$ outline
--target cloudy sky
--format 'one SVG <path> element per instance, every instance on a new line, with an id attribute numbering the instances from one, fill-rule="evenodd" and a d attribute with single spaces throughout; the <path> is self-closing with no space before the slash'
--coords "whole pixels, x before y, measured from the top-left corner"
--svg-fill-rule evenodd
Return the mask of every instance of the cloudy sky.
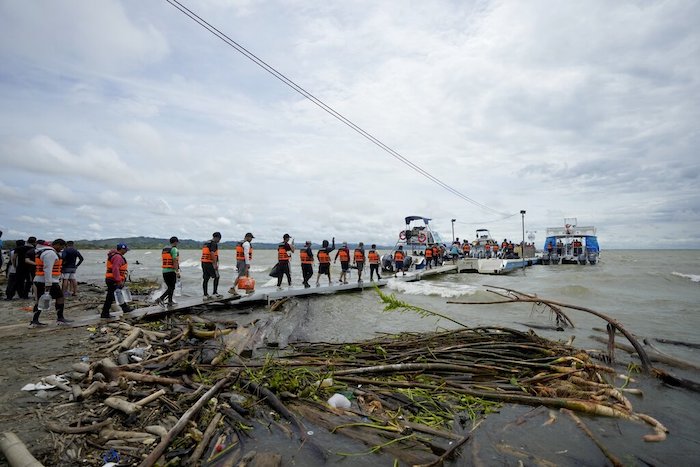
<path id="1" fill-rule="evenodd" d="M 537 232 L 537 244 L 542 244 L 546 227 L 562 225 L 565 217 L 577 217 L 580 225 L 597 225 L 601 247 L 700 247 L 700 4 L 695 1 L 472 1 L 182 0 L 184 5 L 349 120 L 448 187 L 439 186 L 329 115 L 163 0 L 0 0 L 0 226 L 6 240 L 31 235 L 69 239 L 144 236 L 207 239 L 217 229 L 230 241 L 251 230 L 259 241 L 277 241 L 284 232 L 316 242 L 335 235 L 338 240 L 393 243 L 407 214 L 433 217 L 433 227 L 450 238 L 452 217 L 457 236 L 473 238 L 475 228 L 487 227 L 495 237 L 521 238 L 521 209 L 526 210 L 525 230 Z"/>

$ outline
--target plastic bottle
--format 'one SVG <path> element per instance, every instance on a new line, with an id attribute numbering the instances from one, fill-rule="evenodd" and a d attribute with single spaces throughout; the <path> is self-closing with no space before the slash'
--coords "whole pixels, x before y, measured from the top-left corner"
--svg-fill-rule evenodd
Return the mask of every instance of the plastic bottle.
<path id="1" fill-rule="evenodd" d="M 178 297 L 182 295 L 182 283 L 180 279 L 178 278 L 176 282 L 174 295 Z"/>
<path id="2" fill-rule="evenodd" d="M 130 291 L 128 287 L 123 287 L 122 290 L 122 295 L 123 293 L 125 303 L 130 303 L 132 300 L 132 296 Z"/>
<path id="3" fill-rule="evenodd" d="M 114 293 L 115 300 L 117 304 L 121 306 L 121 305 L 125 304 L 125 301 L 122 289 L 116 289 Z"/>
<path id="4" fill-rule="evenodd" d="M 39 299 L 38 305 L 38 309 L 42 311 L 47 311 L 50 309 L 51 303 L 51 297 L 49 293 L 50 292 L 45 292 Z"/>

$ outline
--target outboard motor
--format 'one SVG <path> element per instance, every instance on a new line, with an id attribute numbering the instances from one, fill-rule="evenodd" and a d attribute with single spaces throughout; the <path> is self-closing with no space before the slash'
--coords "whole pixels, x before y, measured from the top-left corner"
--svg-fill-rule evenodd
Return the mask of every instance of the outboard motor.
<path id="1" fill-rule="evenodd" d="M 387 254 L 382 257 L 381 261 L 381 265 L 383 272 L 392 272 L 394 271 L 393 262 L 393 255 L 391 254 Z"/>

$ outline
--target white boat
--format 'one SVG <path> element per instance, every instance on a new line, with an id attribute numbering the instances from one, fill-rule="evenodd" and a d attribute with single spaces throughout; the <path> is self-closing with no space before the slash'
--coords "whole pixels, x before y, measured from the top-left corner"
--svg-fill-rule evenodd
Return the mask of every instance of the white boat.
<path id="1" fill-rule="evenodd" d="M 421 270 L 426 268 L 427 264 L 425 256 L 425 251 L 428 246 L 436 245 L 444 246 L 443 241 L 438 233 L 433 231 L 430 227 L 429 222 L 431 219 L 420 216 L 407 216 L 405 219 L 405 228 L 399 232 L 398 240 L 390 253 L 384 255 L 381 260 L 382 269 L 386 272 L 394 272 L 394 253 L 401 245 L 405 256 L 404 263 L 404 270 Z"/>
<path id="2" fill-rule="evenodd" d="M 548 228 L 542 255 L 542 264 L 597 264 L 600 254 L 600 249 L 596 235 L 597 231 L 594 226 L 578 226 L 576 218 L 565 218 L 564 226 Z"/>

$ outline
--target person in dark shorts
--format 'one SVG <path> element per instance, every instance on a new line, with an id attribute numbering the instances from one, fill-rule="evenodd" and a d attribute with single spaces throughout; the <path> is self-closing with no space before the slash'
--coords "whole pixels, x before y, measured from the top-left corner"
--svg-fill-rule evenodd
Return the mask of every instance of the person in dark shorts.
<path id="1" fill-rule="evenodd" d="M 332 244 L 330 247 L 328 240 L 323 240 L 322 246 L 317 253 L 317 257 L 319 262 L 319 266 L 317 276 L 316 286 L 318 287 L 320 284 L 320 276 L 325 275 L 328 277 L 329 285 L 331 285 L 331 281 L 330 264 L 331 263 L 330 254 L 335 248 L 335 239 L 333 236 L 332 240 Z"/>
<path id="2" fill-rule="evenodd" d="M 77 295 L 77 280 L 76 275 L 77 269 L 84 260 L 82 255 L 74 246 L 74 242 L 69 240 L 66 244 L 66 248 L 61 252 L 62 262 L 62 290 L 64 294 Z"/>
<path id="3" fill-rule="evenodd" d="M 291 246 L 289 242 L 290 238 L 290 235 L 285 233 L 283 237 L 283 242 L 277 245 L 278 254 L 279 274 L 277 283 L 277 287 L 281 288 L 282 279 L 285 274 L 287 277 L 288 285 L 291 286 L 291 274 L 289 265 L 291 255 L 295 250 L 292 238 Z"/>
<path id="4" fill-rule="evenodd" d="M 339 279 L 339 283 L 347 284 L 347 276 L 349 268 L 350 260 L 350 254 L 347 242 L 343 242 L 341 246 L 338 250 L 336 254 L 334 260 L 334 264 L 340 257 L 341 267 L 341 273 Z"/>
<path id="5" fill-rule="evenodd" d="M 208 283 L 210 279 L 213 279 L 213 296 L 220 299 L 222 295 L 218 294 L 219 274 L 219 253 L 218 244 L 221 239 L 221 232 L 214 232 L 210 241 L 203 245 L 201 259 L 201 265 L 203 273 L 203 295 L 205 299 L 210 298 L 208 291 Z"/>
<path id="6" fill-rule="evenodd" d="M 358 274 L 358 283 L 362 283 L 362 275 L 366 259 L 364 247 L 364 243 L 360 241 L 358 245 L 354 251 L 353 260 L 357 268 Z"/>
<path id="7" fill-rule="evenodd" d="M 404 266 L 404 262 L 405 256 L 402 245 L 399 245 L 398 250 L 394 252 L 395 270 L 394 278 L 395 278 L 400 270 L 404 276 L 405 275 Z"/>

